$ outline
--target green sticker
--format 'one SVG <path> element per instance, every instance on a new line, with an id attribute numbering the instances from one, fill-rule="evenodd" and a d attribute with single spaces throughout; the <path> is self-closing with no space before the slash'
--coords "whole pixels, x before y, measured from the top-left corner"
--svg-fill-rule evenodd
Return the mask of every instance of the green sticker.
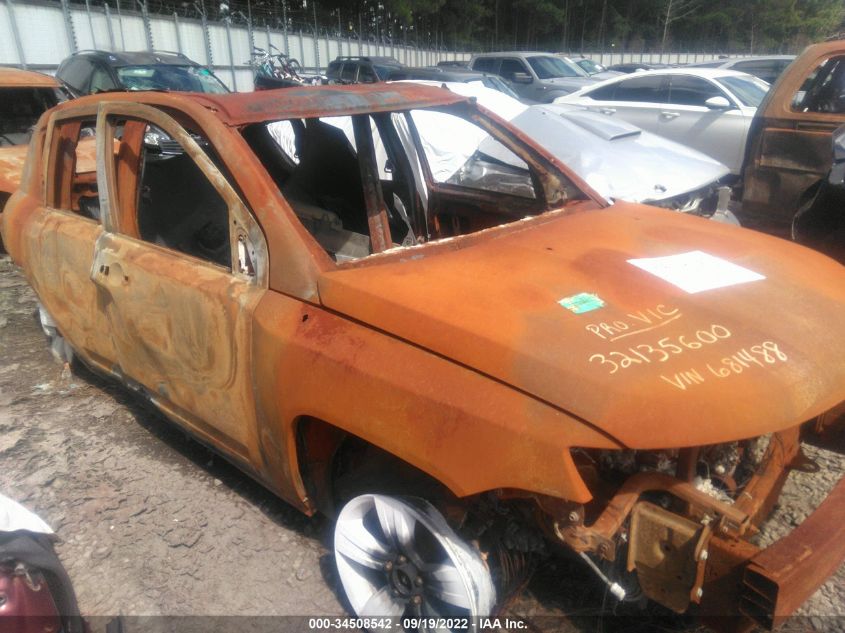
<path id="1" fill-rule="evenodd" d="M 576 314 L 580 314 L 592 311 L 604 307 L 605 303 L 596 294 L 586 293 L 579 293 L 579 294 L 561 299 L 558 303 L 562 306 Z"/>

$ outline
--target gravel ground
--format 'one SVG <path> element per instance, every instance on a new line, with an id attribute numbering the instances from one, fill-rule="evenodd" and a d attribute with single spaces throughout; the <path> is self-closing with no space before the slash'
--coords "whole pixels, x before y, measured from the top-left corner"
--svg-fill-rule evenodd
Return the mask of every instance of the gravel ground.
<path id="1" fill-rule="evenodd" d="M 61 537 L 56 548 L 73 581 L 82 612 L 89 616 L 210 616 L 341 615 L 346 613 L 329 550 L 331 527 L 325 519 L 308 519 L 151 411 L 121 387 L 82 370 L 72 374 L 52 359 L 35 317 L 35 295 L 5 255 L 0 266 L 0 490 L 40 514 Z M 582 565 L 558 561 L 544 566 L 504 613 L 535 618 L 534 630 L 579 631 L 698 630 L 681 618 L 641 623 L 594 617 L 607 604 L 602 590 Z M 823 467 L 820 474 L 791 473 L 780 506 L 764 530 L 764 540 L 773 541 L 801 522 L 845 471 L 845 457 L 811 447 L 807 453 Z M 796 620 L 790 630 L 845 630 L 845 614 L 845 566 L 803 606 L 808 617 Z M 182 621 L 176 630 L 211 630 L 207 621 Z M 153 630 L 148 626 L 127 626 L 127 631 Z M 254 630 L 241 623 L 228 630 Z M 569 616 L 548 620 L 542 616 Z"/>

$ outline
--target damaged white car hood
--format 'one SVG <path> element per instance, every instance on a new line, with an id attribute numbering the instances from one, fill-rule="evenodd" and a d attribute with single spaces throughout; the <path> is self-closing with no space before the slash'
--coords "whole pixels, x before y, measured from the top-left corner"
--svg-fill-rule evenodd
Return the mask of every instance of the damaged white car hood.
<path id="1" fill-rule="evenodd" d="M 630 124 L 589 112 L 581 108 L 558 104 L 528 106 L 504 94 L 474 83 L 415 82 L 442 86 L 458 94 L 476 98 L 479 104 L 511 123 L 542 145 L 608 200 L 620 199 L 632 202 L 658 202 L 701 189 L 727 175 L 728 167 L 702 153 L 656 135 L 644 131 Z"/>
<path id="2" fill-rule="evenodd" d="M 727 175 L 730 171 L 727 166 L 697 151 L 645 131 L 621 121 L 610 121 L 602 115 L 558 105 L 538 105 L 531 107 L 510 121 L 520 130 L 536 139 L 606 198 L 640 202 L 659 201 L 697 190 Z"/>

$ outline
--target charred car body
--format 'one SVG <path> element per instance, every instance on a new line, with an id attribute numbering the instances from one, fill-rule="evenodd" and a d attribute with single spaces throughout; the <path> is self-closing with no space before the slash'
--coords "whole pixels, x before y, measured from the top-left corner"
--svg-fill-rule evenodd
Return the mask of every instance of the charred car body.
<path id="1" fill-rule="evenodd" d="M 34 127 L 41 115 L 47 110 L 70 97 L 64 87 L 54 78 L 41 73 L 11 68 L 0 67 L 0 213 L 12 191 L 17 188 L 25 159 L 27 147 Z M 3 252 L 2 240 L 0 242 L 0 252 Z"/>
<path id="2" fill-rule="evenodd" d="M 233 95 L 113 94 L 88 97 L 54 108 L 38 125 L 21 185 L 6 207 L 2 229 L 10 252 L 39 296 L 46 330 L 89 366 L 122 381 L 300 510 L 337 515 L 336 560 L 344 588 L 356 613 L 373 616 L 486 614 L 504 597 L 514 564 L 553 545 L 569 547 L 602 571 L 618 598 L 637 585 L 650 598 L 676 611 L 738 616 L 772 624 L 791 612 L 842 562 L 845 485 L 841 481 L 820 508 L 790 535 L 762 552 L 749 541 L 777 498 L 789 469 L 801 463 L 799 426 L 845 401 L 845 338 L 836 326 L 845 312 L 845 268 L 821 255 L 762 234 L 631 203 L 605 201 L 545 150 L 467 97 L 424 86 L 385 84 L 377 86 L 329 86 Z M 416 123 L 427 118 L 481 129 L 477 148 L 453 174 L 433 170 Z M 145 161 L 144 136 L 150 125 L 162 129 L 185 150 L 168 161 Z M 96 127 L 96 170 L 76 160 L 81 129 Z M 269 125 L 289 125 L 297 134 L 293 156 L 274 142 Z M 355 146 L 326 119 L 352 116 Z M 390 165 L 375 163 L 375 135 L 387 149 Z M 778 305 L 776 320 L 759 312 L 766 305 Z"/>
<path id="3" fill-rule="evenodd" d="M 845 40 L 840 39 L 810 46 L 786 69 L 770 90 L 760 105 L 750 127 L 743 171 L 741 220 L 744 225 L 785 237 L 797 235 L 795 220 L 811 206 L 831 167 L 831 136 L 836 129 L 845 123 Z M 811 227 L 803 226 L 803 231 L 815 232 Z"/>

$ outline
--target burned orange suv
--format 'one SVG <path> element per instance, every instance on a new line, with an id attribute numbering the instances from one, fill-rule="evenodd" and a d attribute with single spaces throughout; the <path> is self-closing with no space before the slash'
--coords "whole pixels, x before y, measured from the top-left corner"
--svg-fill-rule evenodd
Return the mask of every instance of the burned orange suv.
<path id="1" fill-rule="evenodd" d="M 3 238 L 40 299 L 42 322 L 58 354 L 118 379 L 303 512 L 335 515 L 335 563 L 352 609 L 363 618 L 399 618 L 406 628 L 426 627 L 436 615 L 472 627 L 506 597 L 513 562 L 567 548 L 578 554 L 619 601 L 643 594 L 675 611 L 749 618 L 771 625 L 798 607 L 845 558 L 845 484 L 839 483 L 811 517 L 784 539 L 761 551 L 750 540 L 772 507 L 790 469 L 802 464 L 801 429 L 845 401 L 845 267 L 817 253 L 766 235 L 636 204 L 608 204 L 546 150 L 471 100 L 438 88 L 383 83 L 377 86 L 315 87 L 232 95 L 112 94 L 87 97 L 59 106 L 40 119 L 21 184 L 3 215 Z"/>

